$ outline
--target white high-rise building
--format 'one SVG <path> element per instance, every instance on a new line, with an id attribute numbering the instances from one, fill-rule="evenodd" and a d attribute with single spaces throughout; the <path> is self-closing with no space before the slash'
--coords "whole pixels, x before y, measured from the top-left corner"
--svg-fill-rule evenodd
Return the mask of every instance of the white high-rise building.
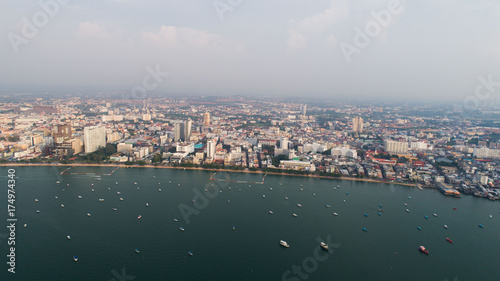
<path id="1" fill-rule="evenodd" d="M 305 103 L 302 107 L 302 115 L 305 116 L 306 116 L 307 110 L 307 106 Z"/>
<path id="2" fill-rule="evenodd" d="M 359 116 L 355 116 L 352 121 L 353 123 L 353 128 L 352 128 L 354 132 L 358 133 L 362 133 L 363 131 L 363 119 Z"/>
<path id="3" fill-rule="evenodd" d="M 408 152 L 408 142 L 402 142 L 390 140 L 385 140 L 384 143 L 385 150 L 387 153 L 394 154 L 407 154 Z"/>
<path id="4" fill-rule="evenodd" d="M 84 139 L 85 153 L 90 153 L 96 151 L 100 148 L 106 146 L 106 134 L 105 127 L 103 126 L 94 126 L 90 127 L 85 127 L 84 130 Z"/>
<path id="5" fill-rule="evenodd" d="M 209 140 L 207 143 L 207 158 L 213 158 L 215 154 L 216 150 L 216 141 L 214 140 Z"/>
<path id="6" fill-rule="evenodd" d="M 192 124 L 192 120 L 190 119 L 182 122 L 178 122 L 174 124 L 174 141 L 177 142 L 181 140 L 184 141 L 189 141 L 191 136 Z"/>
<path id="7" fill-rule="evenodd" d="M 285 137 L 281 139 L 280 144 L 280 148 L 286 150 L 288 149 L 288 138 L 285 138 Z"/>

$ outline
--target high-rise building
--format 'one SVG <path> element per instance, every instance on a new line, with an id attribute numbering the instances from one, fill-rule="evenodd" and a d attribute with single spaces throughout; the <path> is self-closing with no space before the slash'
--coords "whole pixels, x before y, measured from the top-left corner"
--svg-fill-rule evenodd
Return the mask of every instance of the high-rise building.
<path id="1" fill-rule="evenodd" d="M 206 126 L 206 127 L 210 126 L 210 114 L 209 112 L 205 112 L 204 117 L 204 126 Z"/>
<path id="2" fill-rule="evenodd" d="M 215 154 L 216 148 L 216 141 L 214 140 L 211 140 L 207 141 L 207 158 L 213 158 Z"/>
<path id="3" fill-rule="evenodd" d="M 402 142 L 391 140 L 385 140 L 384 143 L 385 150 L 387 153 L 394 154 L 407 154 L 408 152 L 408 142 Z"/>
<path id="4" fill-rule="evenodd" d="M 63 125 L 59 125 L 55 126 L 53 130 L 53 134 L 54 142 L 57 143 L 62 143 L 67 140 L 71 139 L 72 134 L 71 125 L 67 124 Z"/>
<path id="5" fill-rule="evenodd" d="M 280 148 L 286 150 L 288 149 L 288 138 L 283 137 L 280 142 Z"/>
<path id="6" fill-rule="evenodd" d="M 177 142 L 182 140 L 183 141 L 189 141 L 189 140 L 191 136 L 192 124 L 192 120 L 191 119 L 182 122 L 178 122 L 174 124 L 174 141 Z"/>
<path id="7" fill-rule="evenodd" d="M 184 124 L 180 122 L 178 122 L 174 124 L 174 141 L 177 142 L 181 140 L 184 129 Z"/>
<path id="8" fill-rule="evenodd" d="M 305 104 L 303 105 L 302 106 L 302 115 L 305 116 L 306 116 L 307 110 L 307 105 Z"/>
<path id="9" fill-rule="evenodd" d="M 353 124 L 353 128 L 352 128 L 354 132 L 358 133 L 362 133 L 363 129 L 363 119 L 359 116 L 357 116 L 352 119 Z"/>
<path id="10" fill-rule="evenodd" d="M 94 126 L 90 127 L 85 127 L 84 130 L 84 139 L 85 153 L 90 153 L 96 151 L 100 148 L 106 146 L 106 134 L 105 127 L 103 126 Z"/>
<path id="11" fill-rule="evenodd" d="M 192 130 L 192 121 L 193 120 L 189 119 L 188 120 L 184 122 L 184 141 L 189 141 L 191 136 Z"/>

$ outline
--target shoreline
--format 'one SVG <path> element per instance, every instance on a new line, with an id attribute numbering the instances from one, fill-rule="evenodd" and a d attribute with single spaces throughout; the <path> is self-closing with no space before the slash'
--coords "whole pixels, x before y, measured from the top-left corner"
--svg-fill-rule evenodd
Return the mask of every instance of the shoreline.
<path id="1" fill-rule="evenodd" d="M 169 169 L 188 170 L 211 171 L 223 172 L 246 173 L 260 174 L 277 175 L 286 176 L 305 177 L 326 179 L 337 180 L 345 180 L 376 183 L 391 184 L 414 187 L 416 187 L 416 184 L 410 183 L 396 182 L 392 182 L 373 179 L 366 178 L 362 178 L 340 177 L 339 178 L 326 176 L 314 175 L 308 174 L 304 175 L 300 175 L 274 172 L 252 171 L 221 169 L 204 168 L 196 167 L 180 167 L 158 166 L 150 165 L 136 166 L 132 166 L 120 164 L 86 164 L 82 163 L 74 164 L 48 164 L 44 163 L 28 164 L 19 164 L 0 164 L 0 166 L 11 167 L 31 167 L 35 166 L 62 167 L 77 167 L 81 166 L 92 167 L 108 167 L 131 168 L 146 168 Z"/>

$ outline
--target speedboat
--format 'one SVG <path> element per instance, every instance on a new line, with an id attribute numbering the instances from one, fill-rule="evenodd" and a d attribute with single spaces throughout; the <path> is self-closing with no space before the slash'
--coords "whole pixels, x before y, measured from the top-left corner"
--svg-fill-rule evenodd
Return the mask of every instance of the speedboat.
<path id="1" fill-rule="evenodd" d="M 410 212 L 409 209 L 404 210 L 408 213 Z"/>
<path id="2" fill-rule="evenodd" d="M 139 219 L 143 216 L 141 215 L 139 215 L 138 218 Z"/>
<path id="3" fill-rule="evenodd" d="M 446 242 L 447 241 L 452 244 L 453 244 L 453 242 L 450 238 L 446 238 Z"/>
<path id="4" fill-rule="evenodd" d="M 294 213 L 292 215 L 293 217 L 297 217 L 298 215 Z"/>
<path id="5" fill-rule="evenodd" d="M 89 213 L 87 213 L 87 216 L 90 217 L 92 215 Z"/>
<path id="6" fill-rule="evenodd" d="M 68 234 L 67 236 L 67 239 L 70 240 L 71 240 L 71 238 Z"/>
<path id="7" fill-rule="evenodd" d="M 334 212 L 333 214 L 334 216 L 338 216 L 338 213 Z"/>
<path id="8" fill-rule="evenodd" d="M 289 248 L 289 244 L 285 241 L 284 240 L 280 240 L 280 245 L 284 247 Z"/>
<path id="9" fill-rule="evenodd" d="M 329 248 L 327 244 L 323 242 L 321 242 L 320 245 L 323 249 L 328 250 Z"/>
<path id="10" fill-rule="evenodd" d="M 148 207 L 149 207 L 149 203 L 144 204 Z"/>
<path id="11" fill-rule="evenodd" d="M 193 256 L 193 253 L 190 251 L 188 251 L 188 254 L 191 256 Z"/>
<path id="12" fill-rule="evenodd" d="M 37 202 L 40 200 L 36 199 L 33 201 Z"/>
<path id="13" fill-rule="evenodd" d="M 445 227 L 443 228 L 448 229 L 448 226 L 446 225 L 443 226 Z"/>
<path id="14" fill-rule="evenodd" d="M 101 202 L 103 202 L 105 200 L 102 198 L 97 199 Z"/>
<path id="15" fill-rule="evenodd" d="M 121 195 L 121 192 L 117 192 L 117 195 Z"/>
<path id="16" fill-rule="evenodd" d="M 423 246 L 419 246 L 419 248 L 418 249 L 423 253 L 427 255 L 429 254 L 429 251 Z"/>
<path id="17" fill-rule="evenodd" d="M 439 216 L 435 213 L 433 213 L 433 216 L 435 217 Z"/>
<path id="18" fill-rule="evenodd" d="M 119 198 L 120 201 L 123 201 L 123 198 Z"/>
<path id="19" fill-rule="evenodd" d="M 78 258 L 79 257 L 75 256 L 73 258 L 75 262 L 78 262 Z"/>
<path id="20" fill-rule="evenodd" d="M 64 208 L 64 204 L 59 205 Z"/>
<path id="21" fill-rule="evenodd" d="M 80 199 L 84 198 L 80 195 L 77 197 Z"/>
<path id="22" fill-rule="evenodd" d="M 40 213 L 40 210 L 35 211 L 38 213 Z"/>
<path id="23" fill-rule="evenodd" d="M 139 254 L 140 253 L 139 248 L 138 250 L 136 247 L 135 252 Z"/>
<path id="24" fill-rule="evenodd" d="M 273 214 L 273 211 L 269 211 L 269 214 Z"/>
<path id="25" fill-rule="evenodd" d="M 299 207 L 303 207 L 302 206 L 300 203 L 296 205 Z"/>
<path id="26" fill-rule="evenodd" d="M 182 227 L 178 228 L 182 231 L 184 231 L 184 228 Z"/>
<path id="27" fill-rule="evenodd" d="M 262 195 L 263 198 L 265 198 L 265 195 Z"/>

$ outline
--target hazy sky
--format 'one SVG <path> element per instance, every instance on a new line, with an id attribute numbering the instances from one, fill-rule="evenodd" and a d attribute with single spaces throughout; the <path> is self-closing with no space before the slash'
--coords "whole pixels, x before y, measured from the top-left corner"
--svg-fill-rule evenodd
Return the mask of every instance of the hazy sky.
<path id="1" fill-rule="evenodd" d="M 113 86 L 122 89 L 147 84 L 153 93 L 215 95 L 238 94 L 265 96 L 315 96 L 363 99 L 388 98 L 422 100 L 449 99 L 459 100 L 473 94 L 481 76 L 500 82 L 500 0 L 438 0 L 392 1 L 381 0 L 359 1 L 327 0 L 304 1 L 292 0 L 99 0 L 73 1 L 40 0 L 51 5 L 44 9 L 38 1 L 16 0 L 0 0 L 0 85 L 21 84 Z M 160 74 L 158 86 L 148 75 L 148 68 L 170 73 L 168 77 Z M 500 87 L 496 86 L 496 95 L 500 95 Z"/>

